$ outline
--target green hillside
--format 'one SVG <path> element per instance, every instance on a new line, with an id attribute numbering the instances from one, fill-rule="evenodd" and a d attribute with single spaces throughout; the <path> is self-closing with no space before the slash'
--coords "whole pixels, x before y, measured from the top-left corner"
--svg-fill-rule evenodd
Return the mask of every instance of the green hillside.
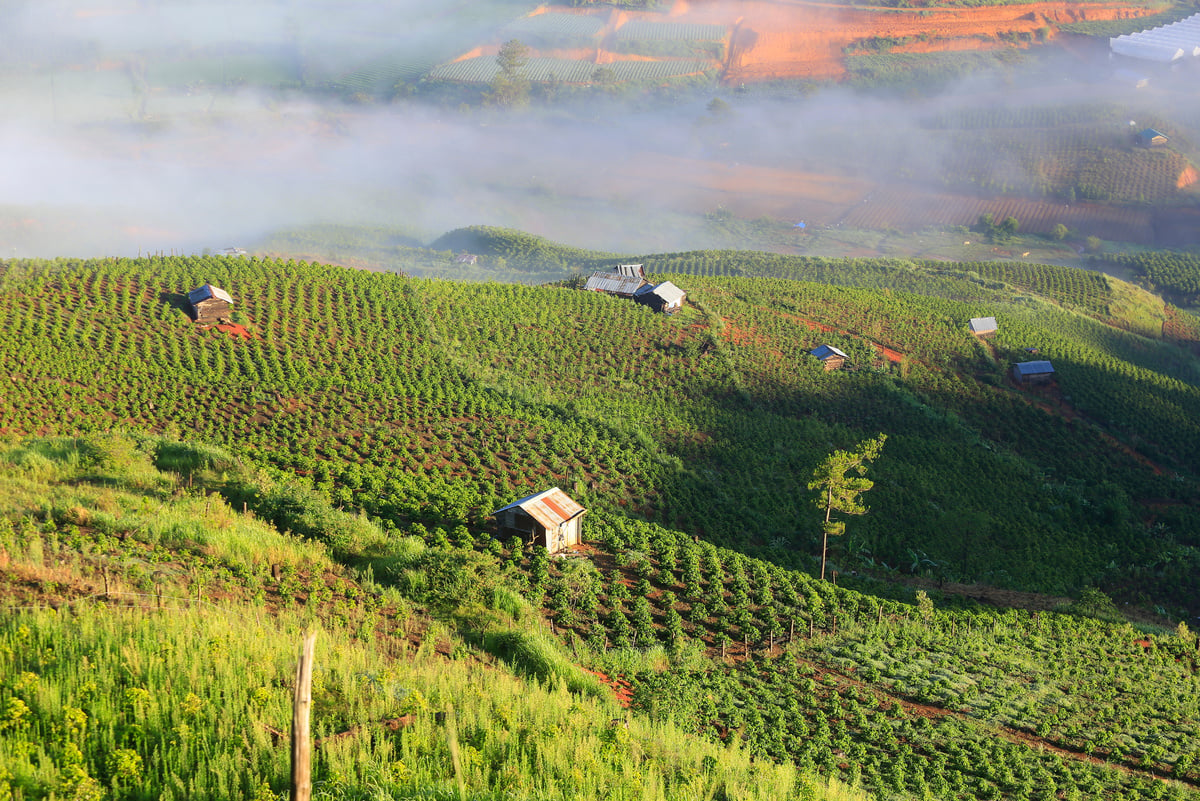
<path id="1" fill-rule="evenodd" d="M 789 566 L 812 569 L 820 521 L 804 487 L 823 456 L 882 432 L 889 435 L 886 455 L 873 467 L 872 513 L 854 521 L 832 556 L 840 573 L 911 574 L 1062 594 L 1096 585 L 1121 599 L 1173 608 L 1195 604 L 1195 454 L 1200 438 L 1196 361 L 1183 346 L 1110 325 L 1140 326 L 1113 280 L 1055 267 L 1004 275 L 985 265 L 927 268 L 911 263 L 828 261 L 713 252 L 644 259 L 648 268 L 693 272 L 673 278 L 691 294 L 685 313 L 665 318 L 629 302 L 572 289 L 420 280 L 300 263 L 217 257 L 5 263 L 0 297 L 1 359 L 13 368 L 0 400 L 0 428 L 13 433 L 65 433 L 122 427 L 194 436 L 306 481 L 341 508 L 365 511 L 390 530 L 481 529 L 489 512 L 518 497 L 558 484 L 591 509 L 644 517 Z M 230 289 L 250 338 L 197 328 L 182 309 L 184 292 L 206 280 Z M 1007 377 L 1012 362 L 1052 359 L 1057 386 L 1022 390 Z M 825 342 L 845 350 L 856 369 L 825 374 L 807 351 Z M 1000 319 L 998 337 L 984 344 L 967 333 L 967 319 L 985 315 Z M 752 271 L 788 278 L 715 278 L 702 274 Z M 896 288 L 838 287 L 793 277 Z"/>
<path id="2" fill-rule="evenodd" d="M 279 533 L 251 512 L 229 507 L 214 490 L 254 489 L 263 507 L 289 489 L 254 475 L 219 450 L 151 438 L 97 437 L 38 439 L 0 451 L 0 592 L 6 609 L 0 627 L 0 796 L 12 799 L 286 799 L 292 694 L 297 646 L 302 630 L 319 632 L 313 694 L 314 799 L 422 798 L 451 799 L 559 798 L 608 799 L 779 798 L 796 794 L 849 801 L 863 796 L 783 765 L 753 764 L 748 750 L 706 742 L 671 725 L 626 713 L 606 687 L 568 662 L 560 649 L 538 632 L 530 606 L 488 574 L 492 594 L 474 616 L 488 619 L 491 636 L 524 647 L 525 661 L 505 657 L 518 668 L 535 653 L 560 672 L 527 679 L 422 610 L 409 596 L 331 561 L 323 544 Z M 382 537 L 372 526 L 312 502 L 326 525 Z M 419 541 L 389 545 L 393 560 L 405 552 L 413 565 L 430 561 Z"/>
<path id="3" fill-rule="evenodd" d="M 1104 275 L 1043 266 L 802 259 L 750 253 L 700 252 L 631 258 L 689 291 L 688 307 L 674 316 L 563 285 L 469 284 L 293 262 L 211 257 L 1 262 L 0 394 L 0 587 L 11 607 L 0 631 L 0 780 L 13 798 L 267 798 L 286 790 L 286 705 L 298 630 L 318 626 L 325 650 L 317 690 L 317 797 L 721 798 L 854 797 L 839 781 L 879 798 L 1196 798 L 1196 636 L 1178 619 L 1196 614 L 1197 373 L 1195 319 Z M 831 583 L 817 580 L 822 515 L 806 485 L 825 456 L 883 433 L 887 444 L 869 468 L 868 510 L 831 541 Z M 581 554 L 553 560 L 542 547 L 495 538 L 491 510 L 555 484 L 588 508 Z M 237 328 L 197 327 L 184 310 L 186 291 L 208 281 L 233 293 Z M 481 228 L 475 241 L 510 253 L 519 270 L 570 250 Z M 1052 359 L 1057 383 L 1029 388 L 1009 378 L 1012 362 Z M 827 373 L 808 352 L 823 343 L 845 351 L 849 368 Z M 975 602 L 998 588 L 1032 609 L 994 609 Z M 966 322 L 981 315 L 999 319 L 997 336 L 977 341 Z M 1124 607 L 1160 621 L 1134 629 Z M 614 678 L 622 695 L 582 668 Z"/>

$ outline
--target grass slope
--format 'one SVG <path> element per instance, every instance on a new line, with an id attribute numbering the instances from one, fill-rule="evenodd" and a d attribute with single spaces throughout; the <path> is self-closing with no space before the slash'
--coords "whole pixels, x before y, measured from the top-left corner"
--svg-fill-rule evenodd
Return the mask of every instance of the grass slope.
<path id="1" fill-rule="evenodd" d="M 291 688 L 300 630 L 320 631 L 314 687 L 314 798 L 599 798 L 652 799 L 813 797 L 851 800 L 862 796 L 783 766 L 755 763 L 744 749 L 707 743 L 668 724 L 626 714 L 594 679 L 572 692 L 566 673 L 584 677 L 547 638 L 539 651 L 560 672 L 524 680 L 423 612 L 394 588 L 359 578 L 327 556 L 328 531 L 308 541 L 280 533 L 252 513 L 231 509 L 214 490 L 254 485 L 263 511 L 277 488 L 216 449 L 149 438 L 104 436 L 27 441 L 0 451 L 0 592 L 7 608 L 0 631 L 0 789 L 11 798 L 143 799 L 150 798 L 274 799 L 286 791 Z M 473 610 L 498 632 L 506 620 L 509 641 L 528 654 L 539 641 L 510 616 L 532 614 L 520 597 L 500 591 L 486 609 Z M 390 557 L 413 556 L 412 543 L 392 542 Z M 333 522 L 339 513 L 315 502 L 311 508 Z"/>

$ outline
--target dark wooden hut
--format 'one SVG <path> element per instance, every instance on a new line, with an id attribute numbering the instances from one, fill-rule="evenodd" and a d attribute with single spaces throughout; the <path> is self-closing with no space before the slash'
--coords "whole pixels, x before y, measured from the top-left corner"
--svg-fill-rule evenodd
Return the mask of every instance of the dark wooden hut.
<path id="1" fill-rule="evenodd" d="M 232 310 L 233 300 L 229 293 L 222 289 L 207 283 L 190 291 L 187 296 L 188 300 L 192 307 L 194 320 L 198 323 L 210 324 L 229 320 Z"/>
<path id="2" fill-rule="evenodd" d="M 1030 385 L 1051 383 L 1055 377 L 1055 371 L 1050 361 L 1044 360 L 1040 360 L 1013 364 L 1013 378 L 1019 383 Z"/>

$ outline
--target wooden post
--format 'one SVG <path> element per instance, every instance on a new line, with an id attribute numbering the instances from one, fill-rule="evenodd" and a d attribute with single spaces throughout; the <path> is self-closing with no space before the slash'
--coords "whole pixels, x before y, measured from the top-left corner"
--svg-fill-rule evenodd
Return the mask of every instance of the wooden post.
<path id="1" fill-rule="evenodd" d="M 109 576 L 107 566 L 102 571 L 104 583 L 104 592 L 105 598 L 108 598 L 110 590 L 109 585 Z"/>
<path id="2" fill-rule="evenodd" d="M 312 700 L 311 685 L 316 632 L 307 632 L 304 637 L 297 669 L 294 694 L 293 717 L 291 735 L 292 750 L 291 769 L 291 790 L 290 801 L 310 801 L 312 788 L 311 775 L 310 712 Z"/>

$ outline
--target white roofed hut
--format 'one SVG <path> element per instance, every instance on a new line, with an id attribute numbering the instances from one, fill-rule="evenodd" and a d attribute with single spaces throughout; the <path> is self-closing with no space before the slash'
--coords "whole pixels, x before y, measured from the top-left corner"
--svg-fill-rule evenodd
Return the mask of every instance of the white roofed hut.
<path id="1" fill-rule="evenodd" d="M 655 285 L 647 284 L 638 289 L 635 295 L 635 300 L 665 314 L 673 314 L 681 309 L 686 296 L 685 291 L 668 281 Z"/>
<path id="2" fill-rule="evenodd" d="M 497 519 L 501 533 L 517 534 L 527 541 L 544 545 L 551 554 L 566 550 L 583 542 L 581 522 L 586 510 L 557 487 L 518 500 L 493 512 L 491 516 Z"/>
<path id="3" fill-rule="evenodd" d="M 232 312 L 233 300 L 230 294 L 221 288 L 206 283 L 190 291 L 187 296 L 188 300 L 191 305 L 195 322 L 202 324 L 210 324 L 228 321 Z"/>
<path id="4" fill-rule="evenodd" d="M 981 317 L 979 318 L 972 318 L 969 323 L 970 330 L 972 334 L 978 337 L 989 337 L 995 334 L 999 328 L 995 317 Z"/>

